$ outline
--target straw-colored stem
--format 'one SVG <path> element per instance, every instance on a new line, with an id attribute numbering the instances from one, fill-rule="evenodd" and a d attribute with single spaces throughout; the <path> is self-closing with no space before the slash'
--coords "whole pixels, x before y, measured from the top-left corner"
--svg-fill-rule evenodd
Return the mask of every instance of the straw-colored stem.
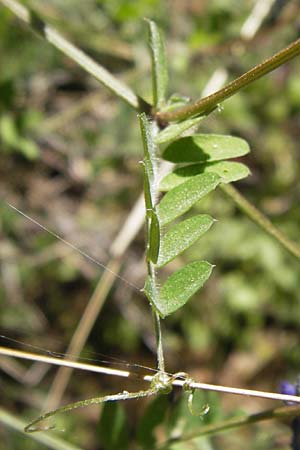
<path id="1" fill-rule="evenodd" d="M 117 369 L 90 364 L 80 363 L 73 361 L 22 351 L 0 346 L 0 355 L 9 356 L 24 359 L 42 362 L 55 365 L 62 366 L 71 367 L 76 369 L 83 370 L 115 376 L 119 376 L 124 378 L 128 378 L 132 376 L 151 383 L 156 375 L 145 375 L 140 377 L 136 374 L 126 370 Z M 288 395 L 270 392 L 255 390 L 244 389 L 198 382 L 194 381 L 189 381 L 189 388 L 193 390 L 205 390 L 229 394 L 253 397 L 263 398 L 282 401 L 300 403 L 300 397 L 292 395 Z M 169 373 L 164 372 L 170 379 L 170 383 L 171 385 L 183 388 L 186 386 L 186 377 L 176 377 Z M 147 369 L 151 371 L 158 372 L 154 369 L 144 367 L 145 371 Z"/>
<path id="2" fill-rule="evenodd" d="M 165 370 L 164 354 L 163 349 L 163 342 L 162 335 L 161 322 L 159 314 L 155 311 L 153 311 L 153 319 L 155 330 L 156 338 L 157 358 L 157 364 L 158 370 L 164 372 Z"/>

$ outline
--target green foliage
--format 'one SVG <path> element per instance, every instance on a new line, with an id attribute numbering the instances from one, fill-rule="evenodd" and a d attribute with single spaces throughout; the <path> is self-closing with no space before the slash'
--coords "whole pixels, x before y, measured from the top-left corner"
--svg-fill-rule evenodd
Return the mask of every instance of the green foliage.
<path id="1" fill-rule="evenodd" d="M 180 269 L 171 275 L 166 281 L 161 288 L 160 291 L 156 306 L 159 311 L 162 315 L 164 317 L 174 312 L 180 308 L 200 289 L 210 276 L 213 266 L 205 261 L 191 263 Z"/>
<path id="2" fill-rule="evenodd" d="M 128 424 L 126 415 L 122 404 L 118 402 L 109 402 L 104 404 L 102 409 L 101 416 L 98 426 L 99 437 L 100 441 L 104 444 L 106 450 L 117 450 L 122 449 L 126 450 L 129 445 L 129 441 Z"/>
<path id="3" fill-rule="evenodd" d="M 0 48 L 4 63 L 1 73 L 1 181 L 9 198 L 16 199 L 18 192 L 26 192 L 25 208 L 63 230 L 73 242 L 84 243 L 91 254 L 97 246 L 109 254 L 108 247 L 123 220 L 123 214 L 137 195 L 131 180 L 141 181 L 136 162 L 138 152 L 136 115 L 99 91 L 97 108 L 81 107 L 85 94 L 95 86 L 76 66 L 33 35 L 24 31 L 4 8 L 0 8 Z M 276 243 L 241 216 L 219 191 L 214 189 L 192 204 L 191 217 L 175 224 L 161 221 L 154 172 L 155 155 L 144 157 L 145 177 L 145 194 L 148 212 L 148 237 L 147 260 L 162 281 L 165 274 L 158 271 L 180 254 L 185 253 L 173 266 L 183 265 L 165 282 L 155 280 L 149 300 L 165 298 L 158 306 L 168 314 L 177 304 L 178 290 L 183 289 L 184 302 L 188 298 L 187 283 L 192 275 L 196 290 L 201 277 L 201 261 L 193 262 L 198 269 L 185 274 L 186 262 L 205 258 L 217 264 L 218 270 L 204 300 L 195 301 L 179 315 L 169 319 L 166 335 L 170 363 L 181 366 L 183 353 L 199 380 L 203 375 L 222 383 L 222 378 L 241 385 L 276 385 L 279 375 L 294 376 L 298 370 L 297 326 L 299 314 L 299 267 Z M 246 44 L 239 39 L 239 29 L 250 10 L 247 3 L 214 1 L 199 5 L 176 4 L 169 17 L 176 18 L 176 26 L 169 22 L 164 6 L 153 0 L 138 1 L 55 1 L 33 2 L 51 22 L 56 24 L 91 55 L 131 84 L 147 99 L 151 98 L 149 77 L 145 72 L 148 61 L 142 42 L 146 30 L 142 16 L 157 17 L 162 25 L 169 26 L 172 77 L 168 91 L 178 90 L 195 98 L 216 68 L 224 65 L 232 78 L 277 49 L 293 35 L 294 26 L 275 34 L 257 53 L 255 40 L 240 57 Z M 174 189 L 200 175 L 215 174 L 220 178 L 217 185 L 244 179 L 250 173 L 246 165 L 222 159 L 243 156 L 248 145 L 226 135 L 233 133 L 251 140 L 256 151 L 247 158 L 254 176 L 249 183 L 242 183 L 239 188 L 267 213 L 279 227 L 297 240 L 299 217 L 296 188 L 299 176 L 299 165 L 295 150 L 299 142 L 297 119 L 299 112 L 299 60 L 288 68 L 244 91 L 227 102 L 225 107 L 203 123 L 204 116 L 175 123 L 157 131 L 151 124 L 148 145 L 171 143 L 183 154 L 170 157 L 181 165 L 161 181 L 160 189 L 169 194 L 178 202 Z M 1 326 L 5 331 L 35 333 L 39 346 L 52 347 L 47 338 L 68 339 L 81 316 L 91 284 L 96 284 L 99 273 L 65 252 L 50 239 L 44 240 L 37 248 L 35 244 L 39 234 L 1 208 L 1 232 L 5 231 L 1 254 Z M 138 313 L 124 307 L 129 304 L 127 290 L 115 288 L 111 293 L 113 300 L 105 309 L 100 333 L 94 332 L 89 344 L 94 349 L 104 348 L 106 352 L 135 351 L 135 358 L 144 360 L 145 353 L 138 355 L 138 350 L 149 343 L 149 325 L 136 318 L 144 314 L 142 302 L 136 302 Z M 88 445 L 126 448 L 129 427 L 116 404 L 106 404 L 101 421 L 99 442 L 93 443 L 94 427 L 89 430 L 83 415 L 79 416 L 74 436 L 66 426 L 64 435 L 69 439 L 81 439 L 83 449 Z M 278 422 L 265 435 L 269 441 L 259 444 L 257 430 L 248 429 L 249 438 L 245 444 L 244 433 L 212 442 L 202 439 L 193 443 L 195 448 L 264 448 L 278 445 L 276 433 L 288 433 Z M 169 431 L 169 436 L 219 420 L 217 400 L 200 393 L 199 407 L 208 402 L 211 407 L 209 414 L 200 421 L 188 413 L 186 398 L 171 407 L 170 415 L 178 413 Z M 158 109 L 173 110 L 186 103 L 182 100 L 165 102 L 166 77 L 158 78 L 164 71 L 161 36 L 157 34 L 152 56 L 155 73 L 153 98 Z M 163 397 L 146 419 L 148 408 L 139 431 L 140 444 L 150 448 L 163 433 L 167 418 L 161 410 L 168 399 Z M 16 397 L 16 412 L 25 389 L 5 378 L 5 387 L 10 384 L 9 395 L 2 400 L 11 406 Z M 200 140 L 191 136 L 178 140 L 182 134 L 202 123 L 207 137 L 214 135 L 218 142 Z M 139 271 L 132 262 L 134 252 L 142 253 L 137 243 L 126 260 L 126 277 L 135 280 Z M 91 383 L 74 379 L 72 394 L 81 397 L 91 393 Z M 4 448 L 24 449 L 24 436 L 9 438 L 4 434 Z M 32 108 L 40 111 L 46 122 L 30 119 Z M 71 120 L 63 114 L 75 106 L 81 112 Z M 52 113 L 59 125 L 47 130 L 48 120 Z M 222 410 L 236 408 L 234 402 L 225 401 Z M 206 212 L 219 219 L 218 226 L 211 227 L 213 220 Z M 187 449 L 191 445 L 183 443 L 169 447 Z M 232 41 L 239 51 L 227 53 Z M 188 191 L 185 198 L 179 198 L 179 203 L 187 205 Z M 276 368 L 278 361 L 283 361 L 279 372 Z M 98 375 L 93 386 L 99 389 Z M 125 439 L 119 438 L 127 426 Z M 33 444 L 27 448 L 40 448 L 40 444 Z M 247 359 L 244 365 L 242 355 L 246 353 Z M 85 229 L 79 235 L 79 224 Z M 116 306 L 123 311 L 116 315 Z"/>
<path id="4" fill-rule="evenodd" d="M 209 135 L 201 134 L 196 134 L 192 136 L 182 138 L 174 142 L 167 147 L 163 154 L 163 159 L 176 163 L 185 163 L 200 162 L 202 163 L 216 161 L 243 156 L 249 152 L 249 144 L 244 140 L 236 137 L 210 134 Z"/>
<path id="5" fill-rule="evenodd" d="M 159 395 L 150 402 L 141 418 L 138 423 L 137 430 L 137 440 L 144 450 L 148 449 L 150 450 L 154 448 L 157 440 L 155 433 L 157 427 L 162 425 L 165 422 L 167 410 L 169 406 L 169 398 L 165 395 Z"/>
<path id="6" fill-rule="evenodd" d="M 216 162 L 199 164 L 194 164 L 178 168 L 169 174 L 164 177 L 160 184 L 160 191 L 168 191 L 183 183 L 184 181 L 202 173 L 206 173 L 211 172 L 215 173 L 221 178 L 220 182 L 225 183 L 229 183 L 240 180 L 247 177 L 250 173 L 250 171 L 248 167 L 242 163 L 226 161 L 220 161 Z"/>
<path id="7" fill-rule="evenodd" d="M 213 173 L 208 173 L 195 176 L 175 187 L 166 194 L 161 201 L 158 207 L 158 213 L 161 225 L 165 225 L 184 214 L 186 212 L 196 203 L 202 198 L 217 187 L 221 180 L 217 174 Z"/>
<path id="8" fill-rule="evenodd" d="M 152 137 L 152 132 L 151 125 L 148 121 L 145 114 L 140 115 L 140 125 L 144 147 L 144 159 L 143 163 L 144 167 L 144 191 L 146 211 L 146 221 L 148 241 L 147 246 L 147 257 L 149 261 L 156 263 L 159 254 L 160 238 L 160 224 L 155 206 L 156 196 L 156 191 L 155 189 L 157 173 L 156 160 L 156 147 Z"/>
<path id="9" fill-rule="evenodd" d="M 165 233 L 161 241 L 159 256 L 156 266 L 159 268 L 167 264 L 177 256 L 187 249 L 203 235 L 212 226 L 214 219 L 208 215 L 197 215 L 174 225 L 170 230 Z"/>
<path id="10" fill-rule="evenodd" d="M 18 130 L 16 124 L 11 116 L 7 115 L 3 115 L 0 119 L 0 137 L 5 146 L 7 151 L 18 152 L 22 154 L 26 158 L 30 160 L 36 159 L 39 155 L 39 151 L 37 145 L 31 140 L 27 139 L 20 135 Z"/>
<path id="11" fill-rule="evenodd" d="M 168 83 L 168 78 L 167 65 L 165 53 L 164 44 L 161 34 L 155 22 L 148 20 L 149 34 L 149 44 L 151 52 L 152 64 L 152 72 L 153 94 L 153 103 L 156 108 L 160 109 L 164 106 L 165 102 L 166 94 Z"/>
<path id="12" fill-rule="evenodd" d="M 163 130 L 159 132 L 155 139 L 156 144 L 161 144 L 174 140 L 189 129 L 199 124 L 204 118 L 205 117 L 199 117 L 197 118 L 189 119 L 178 123 L 172 124 L 171 123 L 168 127 Z"/>

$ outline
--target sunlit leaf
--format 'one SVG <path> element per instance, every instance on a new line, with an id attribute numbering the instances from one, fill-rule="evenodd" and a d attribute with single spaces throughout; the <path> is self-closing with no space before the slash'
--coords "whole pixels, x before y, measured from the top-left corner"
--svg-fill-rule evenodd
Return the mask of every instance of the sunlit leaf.
<path id="1" fill-rule="evenodd" d="M 156 264 L 158 257 L 160 246 L 160 228 L 159 221 L 157 215 L 155 211 L 152 211 L 150 226 L 149 239 L 149 257 L 151 261 L 155 264 Z"/>
<path id="2" fill-rule="evenodd" d="M 142 137 L 144 153 L 144 158 L 143 162 L 145 167 L 145 177 L 148 178 L 146 186 L 149 191 L 148 193 L 151 197 L 151 203 L 154 204 L 154 200 L 153 196 L 152 187 L 155 183 L 156 171 L 157 171 L 156 164 L 156 148 L 153 137 L 153 132 L 152 125 L 144 113 L 139 115 L 141 133 Z"/>
<path id="3" fill-rule="evenodd" d="M 165 103 L 165 98 L 168 81 L 168 77 L 166 60 L 164 44 L 161 33 L 157 26 L 155 22 L 151 20 L 147 20 L 149 27 L 149 43 L 151 51 L 152 67 L 153 100 L 154 105 L 158 108 L 161 108 Z"/>
<path id="4" fill-rule="evenodd" d="M 179 123 L 171 124 L 157 135 L 155 141 L 158 144 L 162 144 L 170 141 L 173 140 L 178 137 L 184 132 L 188 130 L 190 128 L 196 125 L 202 120 L 206 117 L 202 116 L 197 118 L 189 119 Z"/>
<path id="5" fill-rule="evenodd" d="M 144 159 L 142 163 L 144 171 L 144 191 L 147 220 L 147 228 L 149 244 L 148 243 L 147 259 L 155 263 L 157 262 L 160 244 L 160 228 L 159 219 L 155 208 L 156 170 L 156 151 L 155 144 L 153 140 L 153 132 L 152 125 L 144 113 L 139 116 L 144 150 Z"/>
<path id="6" fill-rule="evenodd" d="M 158 298 L 159 294 L 154 283 L 153 279 L 149 276 L 147 276 L 144 287 L 142 291 L 144 292 L 148 299 L 151 304 L 152 308 L 156 311 L 161 315 L 161 313 L 159 309 L 159 303 Z"/>
<path id="7" fill-rule="evenodd" d="M 190 298 L 193 295 L 200 289 L 209 277 L 212 271 L 213 267 L 212 265 L 204 261 L 191 263 L 176 272 L 169 277 L 161 288 L 158 300 L 157 307 L 161 315 L 164 317 L 174 312 L 184 305 Z"/>
<path id="8" fill-rule="evenodd" d="M 220 183 L 221 179 L 216 173 L 204 173 L 191 178 L 168 192 L 163 198 L 159 204 L 157 210 L 161 226 L 166 224 L 188 211 L 195 203 L 215 188 Z"/>
<path id="9" fill-rule="evenodd" d="M 210 228 L 214 221 L 212 217 L 208 215 L 196 215 L 173 226 L 164 236 L 161 240 L 159 255 L 157 266 L 160 267 L 164 266 L 178 255 L 188 248 L 206 232 Z"/>
<path id="10" fill-rule="evenodd" d="M 168 191 L 179 185 L 188 179 L 198 174 L 211 172 L 216 173 L 221 177 L 221 183 L 228 183 L 233 182 L 247 177 L 250 173 L 249 168 L 245 165 L 241 163 L 228 161 L 221 161 L 204 164 L 195 164 L 179 168 L 175 170 L 171 173 L 164 177 L 160 184 L 160 191 Z"/>
<path id="11" fill-rule="evenodd" d="M 242 156 L 248 153 L 250 149 L 248 143 L 244 140 L 240 138 L 225 135 L 203 134 L 199 134 L 182 138 L 170 144 L 163 153 L 163 159 L 176 163 L 201 162 L 208 162 L 215 161 Z"/>

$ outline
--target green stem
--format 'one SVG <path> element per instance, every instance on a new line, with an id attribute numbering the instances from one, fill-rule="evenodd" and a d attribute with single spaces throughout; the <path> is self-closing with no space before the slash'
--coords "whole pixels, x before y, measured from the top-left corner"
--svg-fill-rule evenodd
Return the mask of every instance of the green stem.
<path id="1" fill-rule="evenodd" d="M 294 256 L 298 259 L 300 258 L 300 250 L 299 246 L 287 238 L 279 229 L 275 227 L 269 219 L 265 216 L 243 196 L 238 192 L 236 188 L 229 184 L 221 184 L 220 186 L 223 191 L 229 196 L 240 209 L 258 225 L 263 229 L 270 235 L 276 239 L 280 244 Z"/>
<path id="2" fill-rule="evenodd" d="M 159 371 L 161 372 L 165 372 L 165 366 L 164 359 L 163 346 L 162 335 L 161 322 L 159 314 L 155 311 L 153 310 L 152 315 L 153 313 L 153 319 L 155 327 L 156 344 L 157 352 L 157 366 Z"/>
<path id="3" fill-rule="evenodd" d="M 34 11 L 24 6 L 16 0 L 0 0 L 0 2 L 4 5 L 14 14 L 28 25 L 35 31 L 63 53 L 69 57 L 100 82 L 111 91 L 133 108 L 139 111 L 149 111 L 150 105 L 140 98 L 125 84 L 113 76 L 113 75 L 65 38 L 54 28 L 46 24 L 40 16 Z"/>
<path id="4" fill-rule="evenodd" d="M 219 103 L 230 97 L 238 91 L 248 85 L 292 59 L 300 54 L 300 38 L 284 49 L 280 51 L 262 63 L 256 66 L 218 91 L 204 98 L 199 100 L 192 104 L 171 112 L 159 112 L 155 115 L 161 122 L 178 121 L 186 119 L 193 116 L 207 114 L 217 107 Z"/>
<path id="5" fill-rule="evenodd" d="M 259 422 L 273 419 L 294 417 L 300 415 L 300 406 L 287 406 L 265 411 L 260 413 L 252 415 L 229 419 L 222 422 L 218 422 L 217 424 L 212 424 L 204 426 L 198 429 L 182 435 L 176 439 L 170 440 L 167 441 L 155 448 L 159 450 L 169 449 L 171 444 L 177 442 L 181 442 L 186 441 L 203 436 L 213 435 L 233 429 Z"/>

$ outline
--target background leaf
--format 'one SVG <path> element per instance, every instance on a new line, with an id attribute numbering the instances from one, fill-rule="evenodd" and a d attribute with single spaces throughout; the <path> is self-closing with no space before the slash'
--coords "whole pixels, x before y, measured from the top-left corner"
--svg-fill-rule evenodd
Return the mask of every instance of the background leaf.
<path id="1" fill-rule="evenodd" d="M 161 267 L 165 265 L 189 247 L 206 232 L 210 228 L 214 221 L 212 217 L 208 215 L 196 215 L 173 226 L 164 236 L 161 240 L 161 244 L 157 263 L 157 267 Z"/>
<path id="2" fill-rule="evenodd" d="M 157 209 L 160 222 L 161 225 L 164 225 L 188 211 L 195 203 L 215 188 L 221 180 L 217 174 L 211 173 L 204 173 L 206 174 L 201 174 L 189 179 L 173 189 L 166 194 L 165 195 L 159 204 Z"/>
<path id="3" fill-rule="evenodd" d="M 176 163 L 216 161 L 231 158 L 242 156 L 246 154 L 250 151 L 248 143 L 244 140 L 240 138 L 230 136 L 211 134 L 200 134 L 186 137 L 185 137 L 169 145 L 163 153 L 163 159 Z"/>
<path id="4" fill-rule="evenodd" d="M 194 262 L 187 265 L 170 276 L 163 285 L 160 291 L 158 302 L 159 311 L 164 317 L 174 312 L 183 306 L 190 298 L 193 295 L 201 288 L 212 272 L 213 267 L 210 263 L 203 261 L 198 262 Z"/>
<path id="5" fill-rule="evenodd" d="M 137 441 L 141 444 L 143 449 L 153 449 L 156 443 L 155 428 L 163 423 L 169 403 L 169 398 L 165 395 L 159 395 L 151 401 L 139 422 L 137 432 Z"/>
<path id="6" fill-rule="evenodd" d="M 128 440 L 129 436 L 128 429 L 128 425 L 123 405 L 118 402 L 106 402 L 103 406 L 101 417 L 98 427 L 99 432 L 101 440 L 105 446 L 105 450 L 117 450 L 122 449 L 126 450 L 128 447 Z"/>

